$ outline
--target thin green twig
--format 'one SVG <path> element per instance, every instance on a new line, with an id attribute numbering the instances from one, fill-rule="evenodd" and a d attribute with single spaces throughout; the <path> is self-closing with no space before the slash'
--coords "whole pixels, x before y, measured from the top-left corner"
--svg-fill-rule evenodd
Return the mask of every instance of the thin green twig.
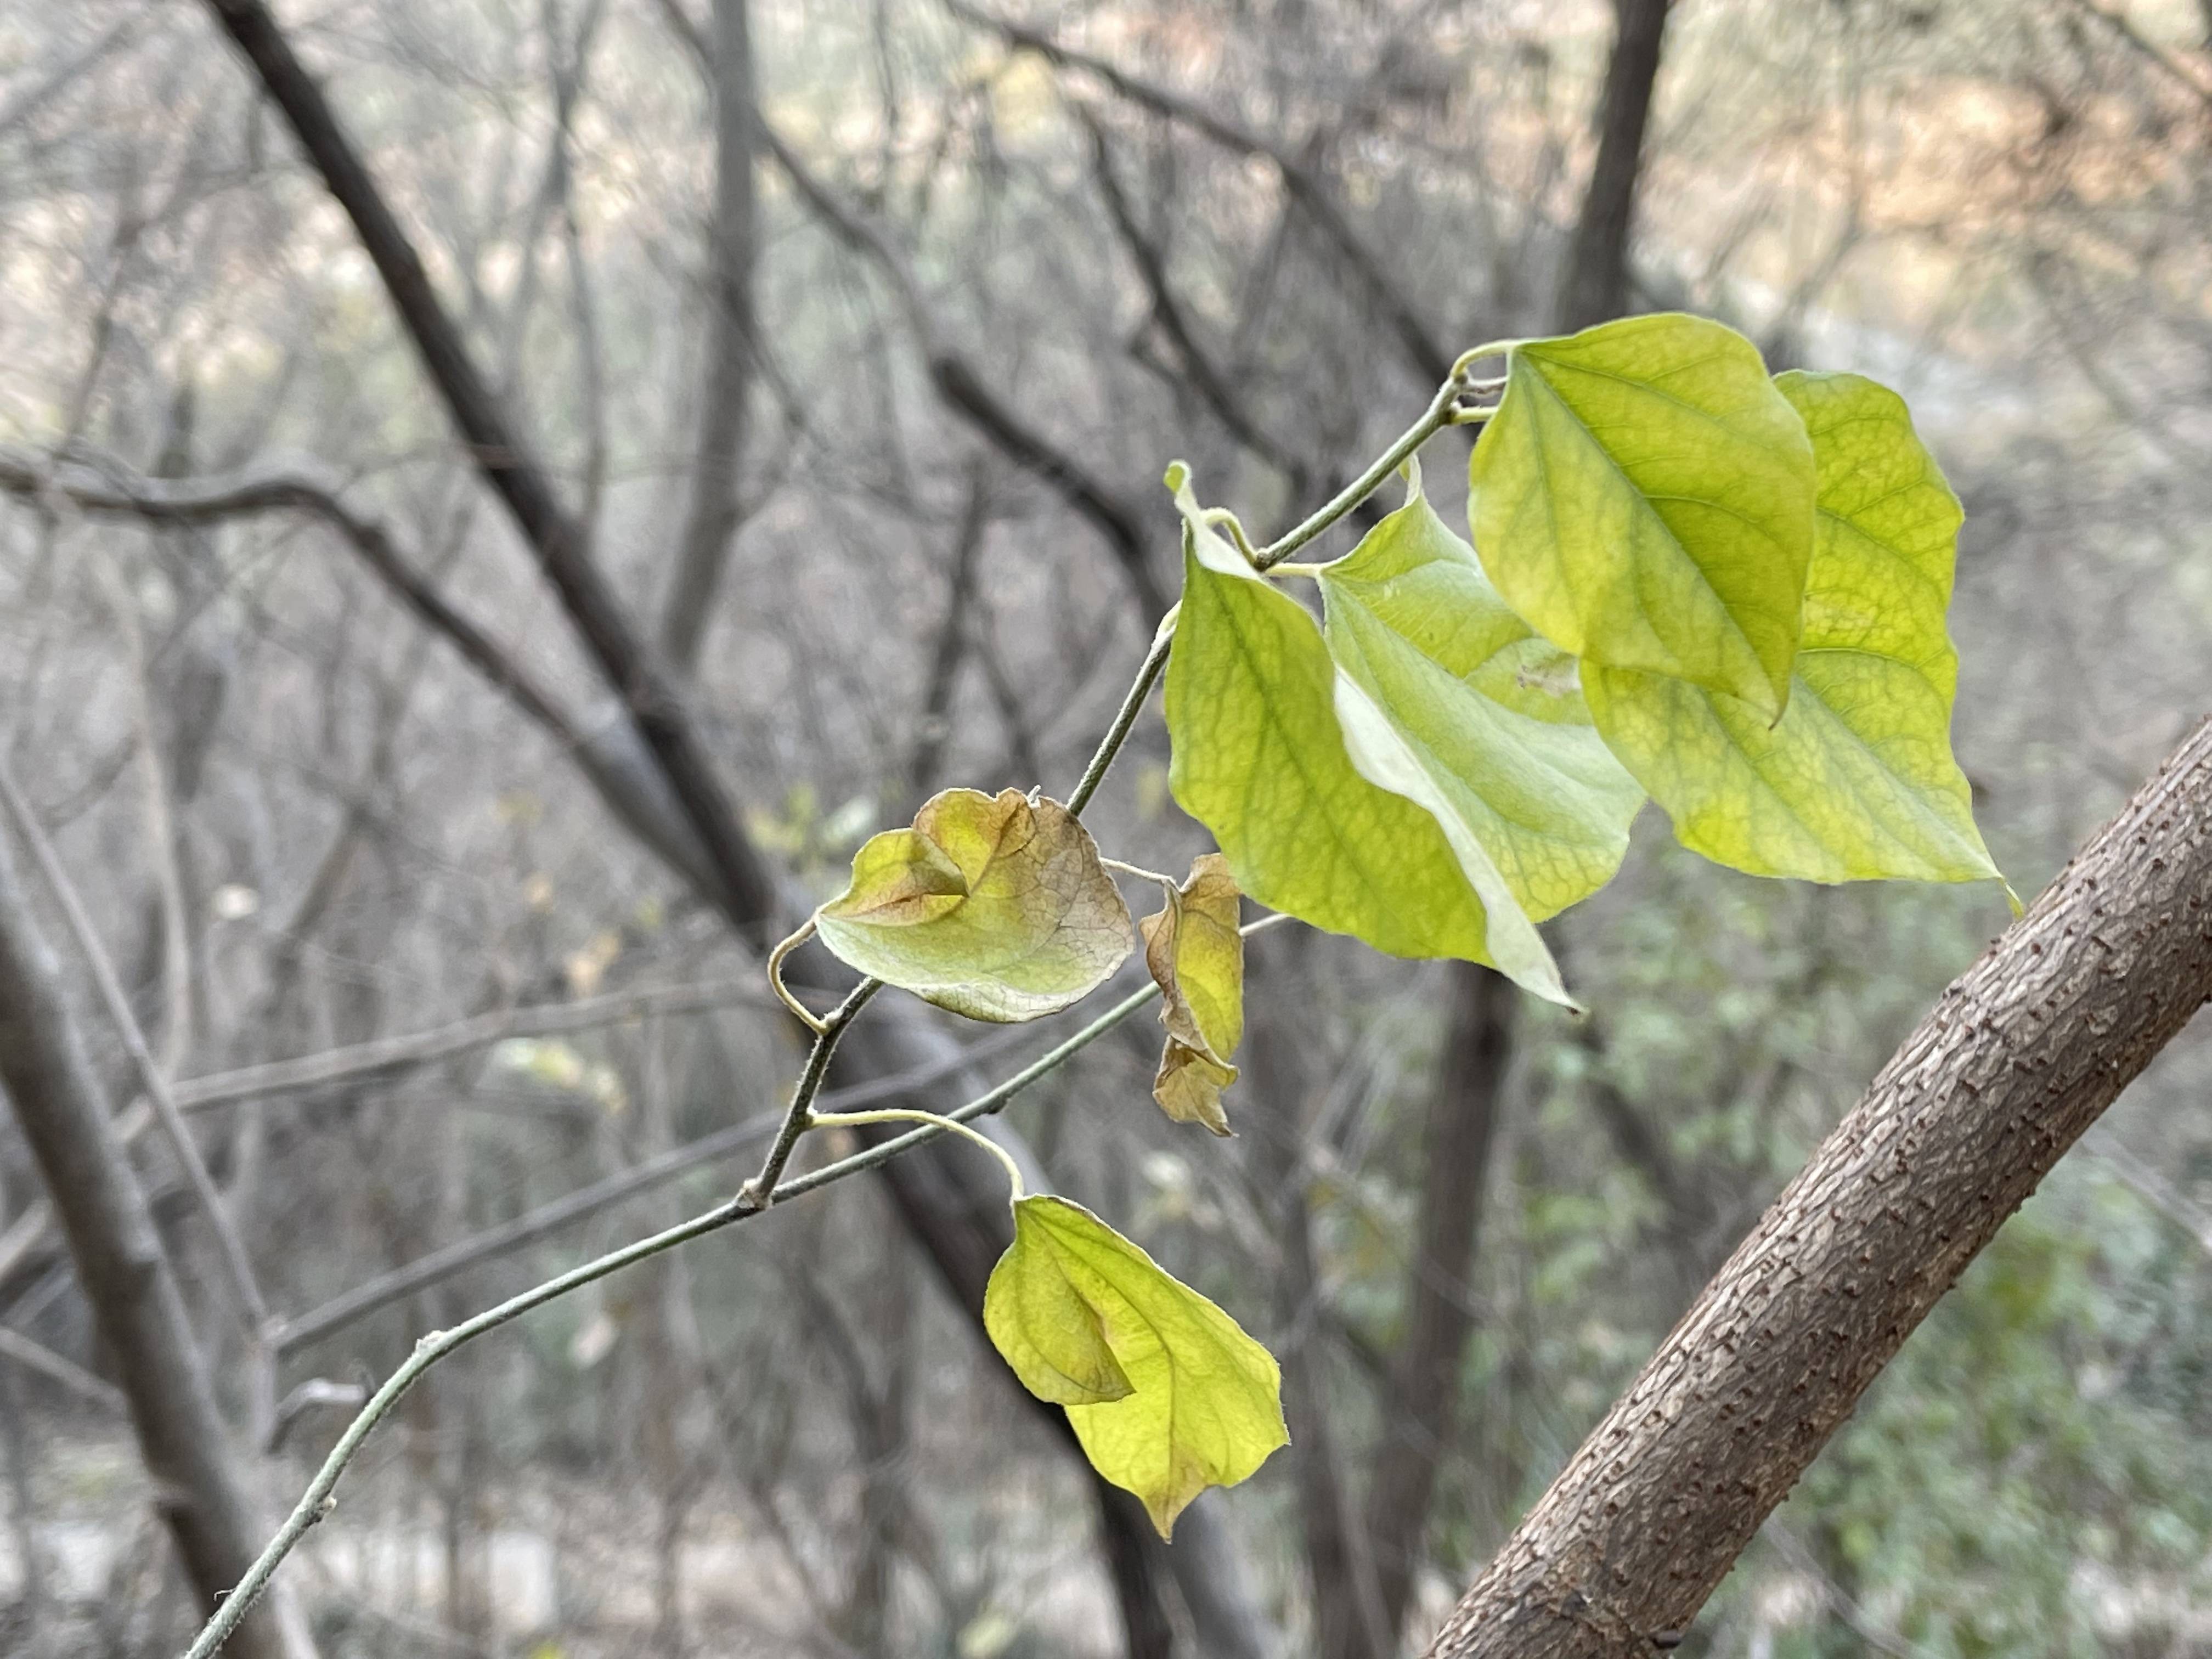
<path id="1" fill-rule="evenodd" d="M 1169 658 L 1180 605 L 1171 608 L 1160 623 L 1152 643 L 1114 720 L 1066 805 L 1071 816 L 1079 817 L 1100 785 L 1133 728 L 1154 683 Z"/>
<path id="2" fill-rule="evenodd" d="M 278 1532 L 194 1640 L 184 1659 L 210 1659 L 236 1627 L 300 1540 L 335 1506 L 331 1492 L 369 1434 L 426 1370 L 464 1344 L 569 1292 L 693 1240 L 760 1215 L 772 1205 L 878 1167 L 893 1157 L 993 1112 L 1158 996 L 1158 987 L 1148 983 L 1012 1076 L 961 1107 L 908 1133 L 773 1187 L 769 1204 L 757 1201 L 747 1188 L 700 1215 L 592 1261 L 525 1291 L 448 1329 L 425 1334 L 409 1358 L 374 1395 L 343 1434 Z M 857 1012 L 857 991 L 837 1012 Z"/>
<path id="3" fill-rule="evenodd" d="M 1256 554 L 1251 560 L 1255 568 L 1265 572 L 1299 550 L 1355 508 L 1384 483 L 1431 437 L 1452 423 L 1459 401 L 1466 390 L 1465 370 L 1468 362 L 1464 358 L 1439 388 L 1425 414 L 1355 479 L 1313 514 Z"/>

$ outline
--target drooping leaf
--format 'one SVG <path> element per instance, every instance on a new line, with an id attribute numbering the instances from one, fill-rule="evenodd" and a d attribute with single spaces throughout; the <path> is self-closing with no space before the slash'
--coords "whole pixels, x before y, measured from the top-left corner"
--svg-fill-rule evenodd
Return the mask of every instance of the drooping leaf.
<path id="1" fill-rule="evenodd" d="M 1087 832 L 1059 803 L 1009 789 L 996 796 L 955 788 L 926 802 L 910 827 L 875 835 L 855 854 L 850 886 L 816 913 L 817 934 L 834 955 L 855 968 L 970 1018 L 1006 1023 L 1031 1020 L 1071 1006 L 1111 975 L 1133 947 L 1131 919 Z"/>
<path id="2" fill-rule="evenodd" d="M 1164 1538 L 1183 1508 L 1206 1486 L 1234 1485 L 1249 1476 L 1288 1438 L 1281 1412 L 1279 1370 L 1271 1355 L 1214 1304 L 1168 1274 L 1146 1253 L 1081 1207 L 1058 1197 L 1033 1195 L 1015 1204 L 1015 1240 L 993 1272 L 985 1298 L 986 1330 L 1021 1381 L 1040 1397 L 1062 1404 L 1088 1457 L 1102 1476 L 1139 1496 Z"/>
<path id="3" fill-rule="evenodd" d="M 1592 730 L 1571 659 L 1540 638 L 1498 598 L 1467 544 L 1449 529 L 1417 487 L 1407 501 L 1374 528 L 1347 557 L 1323 568 L 1327 641 L 1337 664 L 1397 731 L 1450 811 L 1483 848 L 1523 911 L 1540 921 L 1586 897 L 1609 880 L 1622 860 L 1643 792 Z"/>
<path id="4" fill-rule="evenodd" d="M 1218 1136 L 1231 1133 L 1219 1095 L 1239 1074 L 1230 1060 L 1242 1037 L 1243 968 L 1239 891 L 1224 857 L 1212 852 L 1195 859 L 1185 884 L 1169 891 L 1163 909 L 1139 923 L 1148 971 L 1163 989 L 1161 1019 L 1168 1035 L 1153 1092 L 1156 1102 L 1176 1121 L 1200 1123 Z"/>
<path id="5" fill-rule="evenodd" d="M 1998 877 L 1972 819 L 1970 788 L 1951 754 L 1948 731 L 1958 664 L 1945 624 L 1962 511 L 1896 394 L 1858 375 L 1789 373 L 1777 381 L 1810 429 L 1819 459 L 1819 519 L 1794 692 L 1778 724 L 1756 706 L 1650 674 L 1584 665 L 1585 691 L 1603 737 L 1672 818 L 1682 844 L 1715 860 L 1753 873 L 1829 882 L 1885 878 L 1958 881 Z"/>
<path id="6" fill-rule="evenodd" d="M 1509 353 L 1504 393 L 1471 456 L 1470 525 L 1482 563 L 1505 600 L 1548 640 L 1584 662 L 1668 676 L 1740 697 L 1774 716 L 1786 703 L 1814 532 L 1814 465 L 1799 416 L 1769 380 L 1755 347 L 1733 331 L 1707 319 L 1664 313 L 1607 323 L 1564 338 L 1517 343 Z"/>
<path id="7" fill-rule="evenodd" d="M 1259 902 L 1329 931 L 1352 934 L 1388 954 L 1413 957 L 1454 957 L 1492 964 L 1540 995 L 1568 1001 L 1547 951 L 1478 840 L 1436 816 L 1435 790 L 1363 690 L 1336 668 L 1313 617 L 1262 577 L 1203 518 L 1180 471 L 1170 472 L 1186 520 L 1184 593 L 1166 678 L 1165 712 L 1172 744 L 1170 786 L 1179 804 L 1212 832 L 1242 890 Z"/>

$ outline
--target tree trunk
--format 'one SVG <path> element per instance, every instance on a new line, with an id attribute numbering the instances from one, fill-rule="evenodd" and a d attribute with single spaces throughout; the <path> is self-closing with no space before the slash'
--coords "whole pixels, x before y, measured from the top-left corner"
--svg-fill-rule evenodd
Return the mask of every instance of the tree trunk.
<path id="1" fill-rule="evenodd" d="M 346 211 L 427 371 L 484 480 L 503 501 L 574 629 L 682 805 L 711 860 L 717 902 L 737 927 L 763 945 L 777 903 L 773 872 L 743 834 L 684 698 L 635 636 L 624 608 L 589 556 L 581 528 L 560 501 L 548 475 L 490 386 L 437 295 L 418 254 L 324 96 L 261 0 L 206 0 L 212 12 L 251 64 L 331 192 Z"/>
<path id="2" fill-rule="evenodd" d="M 62 990 L 58 965 L 20 891 L 6 836 L 0 836 L 0 1075 L 52 1203 L 98 1330 L 114 1357 L 159 1512 L 176 1544 L 203 1617 L 245 1573 L 259 1549 L 264 1530 L 246 1473 L 230 1458 L 230 1440 L 144 1195 L 128 1162 Z M 303 1626 L 283 1601 L 272 1601 L 246 1620 L 231 1644 L 241 1659 L 289 1659 L 310 1652 Z"/>
<path id="3" fill-rule="evenodd" d="M 1490 1161 L 1511 1052 L 1516 992 L 1504 977 L 1474 963 L 1449 966 L 1451 1006 L 1446 1043 L 1425 1126 L 1416 1248 L 1409 1271 L 1405 1330 L 1395 1360 L 1384 1430 L 1369 1492 L 1367 1530 L 1383 1626 L 1394 1637 L 1401 1627 L 1428 1521 L 1437 1473 L 1455 1437 L 1462 1365 L 1475 1322 L 1468 1284 L 1476 1254 Z"/>
<path id="4" fill-rule="evenodd" d="M 693 674 L 740 514 L 738 488 L 755 367 L 754 270 L 757 242 L 755 167 L 755 92 L 747 0 L 714 0 L 713 78 L 717 141 L 714 208 L 710 230 L 708 365 L 693 470 L 691 501 L 662 617 L 661 648 L 672 667 L 686 678 Z"/>
<path id="5" fill-rule="evenodd" d="M 1613 1659 L 1670 1648 L 1761 1525 L 1912 1330 L 2071 1145 L 2212 995 L 2212 722 L 2206 722 L 1941 1000 L 1735 1252 L 1462 1601 L 1430 1650 L 1432 1659 Z"/>
<path id="6" fill-rule="evenodd" d="M 1599 113 L 1599 146 L 1581 215 L 1564 270 L 1557 309 L 1560 328 L 1572 331 L 1617 316 L 1626 309 L 1628 295 L 1628 251 L 1651 100 L 1659 67 L 1669 0 L 1615 0 L 1617 31 Z"/>

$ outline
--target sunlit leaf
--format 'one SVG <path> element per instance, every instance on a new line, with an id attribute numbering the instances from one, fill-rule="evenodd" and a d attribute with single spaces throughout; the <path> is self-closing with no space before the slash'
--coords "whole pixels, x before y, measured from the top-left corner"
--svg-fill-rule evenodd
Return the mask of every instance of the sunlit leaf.
<path id="1" fill-rule="evenodd" d="M 1948 736 L 1958 664 L 1945 624 L 1962 511 L 1895 393 L 1857 375 L 1791 373 L 1777 382 L 1812 431 L 1820 465 L 1818 540 L 1808 587 L 1796 689 L 1778 724 L 1755 706 L 1660 677 L 1584 665 L 1585 691 L 1604 738 L 1672 818 L 1681 842 L 1712 860 L 1753 873 L 1832 882 L 1885 877 L 1956 881 L 1998 876 L 1972 819 L 1970 787 L 1953 757 Z"/>
<path id="2" fill-rule="evenodd" d="M 1166 678 L 1165 712 L 1172 744 L 1170 782 L 1178 803 L 1212 832 L 1242 890 L 1258 902 L 1330 931 L 1352 934 L 1388 954 L 1414 957 L 1453 957 L 1493 964 L 1543 995 L 1567 1000 L 1542 942 L 1477 839 L 1440 822 L 1430 799 L 1437 793 L 1365 692 L 1337 669 L 1312 616 L 1253 570 L 1237 549 L 1206 524 L 1179 470 L 1171 474 L 1186 520 L 1184 597 Z"/>
<path id="3" fill-rule="evenodd" d="M 1152 1094 L 1170 1118 L 1201 1124 L 1219 1136 L 1231 1133 L 1219 1095 L 1238 1075 L 1230 1059 L 1242 1039 L 1243 959 L 1239 891 L 1224 857 L 1206 853 L 1194 861 L 1189 877 L 1180 888 L 1169 890 L 1164 908 L 1139 923 L 1149 971 L 1163 990 L 1161 1020 L 1169 1034 Z"/>
<path id="4" fill-rule="evenodd" d="M 1583 662 L 1663 675 L 1738 696 L 1773 716 L 1786 702 L 1814 531 L 1814 462 L 1802 420 L 1769 380 L 1756 349 L 1735 331 L 1708 319 L 1667 313 L 1607 323 L 1565 338 L 1519 343 L 1510 350 L 1504 393 L 1471 456 L 1470 523 L 1482 563 L 1507 603 L 1546 637 Z"/>
<path id="5" fill-rule="evenodd" d="M 1025 1386 L 1041 1397 L 1063 1405 L 1088 1457 L 1103 1477 L 1139 1496 L 1164 1538 L 1182 1509 L 1206 1486 L 1234 1485 L 1252 1474 L 1288 1438 L 1281 1412 L 1279 1370 L 1273 1357 L 1215 1304 L 1162 1270 L 1146 1253 L 1081 1207 L 1057 1197 L 1036 1195 L 1015 1204 L 1016 1239 L 992 1273 L 985 1299 L 985 1322 L 991 1339 Z"/>
<path id="6" fill-rule="evenodd" d="M 1553 915 L 1596 891 L 1618 869 L 1644 793 L 1591 729 L 1571 659 L 1535 635 L 1496 594 L 1467 544 L 1443 522 L 1418 488 L 1405 506 L 1383 519 L 1348 556 L 1326 567 L 1321 580 L 1328 613 L 1325 636 L 1338 665 L 1397 730 L 1451 813 L 1480 844 L 1523 911 L 1536 920 Z"/>
<path id="7" fill-rule="evenodd" d="M 872 836 L 855 854 L 849 888 L 816 913 L 818 935 L 830 951 L 853 967 L 969 1018 L 1005 1023 L 1033 1019 L 1071 1006 L 1112 975 L 1133 947 L 1131 919 L 1087 832 L 1059 803 L 1009 790 L 995 796 L 956 788 L 926 802 L 910 827 Z"/>

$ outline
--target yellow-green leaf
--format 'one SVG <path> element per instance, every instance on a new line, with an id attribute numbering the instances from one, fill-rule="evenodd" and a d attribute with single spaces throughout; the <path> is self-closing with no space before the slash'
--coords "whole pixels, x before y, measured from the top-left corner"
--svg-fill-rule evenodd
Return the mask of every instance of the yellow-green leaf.
<path id="1" fill-rule="evenodd" d="M 1273 1358 L 1218 1307 L 1160 1268 L 1146 1253 L 1079 1206 L 1054 1196 L 1033 1196 L 1015 1204 L 1015 1240 L 993 1272 L 985 1298 L 986 1330 L 1021 1381 L 1040 1397 L 1062 1404 L 1090 1461 L 1104 1478 L 1139 1496 L 1164 1538 L 1182 1510 L 1206 1486 L 1234 1485 L 1249 1476 L 1288 1438 L 1281 1412 L 1279 1370 Z"/>
<path id="2" fill-rule="evenodd" d="M 1139 923 L 1148 969 L 1163 991 L 1161 1021 L 1169 1034 L 1153 1091 L 1154 1098 L 1173 1120 L 1201 1123 L 1218 1136 L 1231 1133 L 1219 1097 L 1238 1074 L 1230 1058 L 1241 1041 L 1243 1028 L 1243 949 L 1239 930 L 1241 895 L 1224 857 L 1212 852 L 1195 859 L 1186 883 L 1169 890 L 1164 908 Z"/>
<path id="3" fill-rule="evenodd" d="M 1793 695 L 1778 723 L 1754 705 L 1654 675 L 1584 665 L 1585 692 L 1604 738 L 1674 820 L 1679 840 L 1707 858 L 1753 873 L 1829 882 L 1885 878 L 1953 881 L 1998 878 L 1972 818 L 1970 787 L 1951 754 L 1948 731 L 1958 664 L 1945 624 L 1962 511 L 1896 394 L 1860 376 L 1789 373 L 1777 382 L 1809 428 L 1820 463 L 1818 532 Z"/>
<path id="4" fill-rule="evenodd" d="M 970 1018 L 1006 1023 L 1033 1019 L 1067 1007 L 1110 976 L 1133 948 L 1131 919 L 1088 834 L 1060 803 L 1007 790 L 996 796 L 957 788 L 926 802 L 910 827 L 872 836 L 856 854 L 848 889 L 816 913 L 822 943 L 851 966 Z"/>
<path id="5" fill-rule="evenodd" d="M 1480 844 L 1523 911 L 1536 920 L 1553 915 L 1599 890 L 1618 869 L 1644 793 L 1591 729 L 1571 659 L 1540 638 L 1498 598 L 1466 543 L 1451 531 L 1418 489 L 1405 505 L 1380 522 L 1349 556 L 1323 568 L 1327 641 L 1335 660 L 1396 729 L 1452 812 Z"/>
<path id="6" fill-rule="evenodd" d="M 1735 331 L 1708 319 L 1667 313 L 1607 323 L 1565 338 L 1516 343 L 1509 352 L 1504 393 L 1471 456 L 1470 525 L 1482 563 L 1507 603 L 1552 642 L 1589 663 L 1662 675 L 1737 696 L 1774 716 L 1787 701 L 1814 532 L 1814 462 L 1802 420 L 1770 380 L 1755 347 Z"/>
<path id="7" fill-rule="evenodd" d="M 1568 1001 L 1547 951 L 1478 840 L 1437 817 L 1437 792 L 1364 690 L 1335 666 L 1313 617 L 1256 573 L 1241 553 L 1206 524 L 1179 469 L 1170 473 L 1185 518 L 1185 587 L 1166 678 L 1165 708 L 1172 744 L 1170 785 L 1178 803 L 1212 832 L 1242 890 L 1256 902 L 1329 931 L 1352 934 L 1388 954 L 1413 957 L 1454 957 L 1488 963 L 1553 1000 Z"/>

